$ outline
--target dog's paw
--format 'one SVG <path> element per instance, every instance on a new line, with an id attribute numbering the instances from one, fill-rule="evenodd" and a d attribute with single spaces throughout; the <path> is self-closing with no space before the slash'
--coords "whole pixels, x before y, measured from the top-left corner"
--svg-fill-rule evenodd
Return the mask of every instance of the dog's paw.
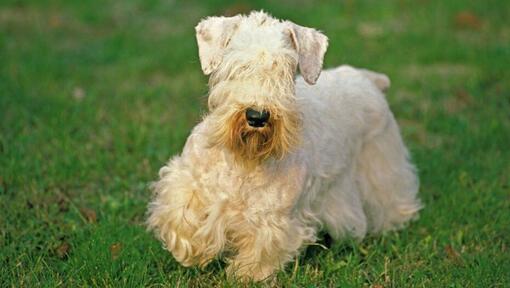
<path id="1" fill-rule="evenodd" d="M 264 265 L 257 263 L 250 263 L 249 261 L 243 262 L 231 261 L 226 269 L 227 277 L 230 279 L 234 279 L 241 282 L 247 282 L 254 281 L 252 282 L 271 281 L 273 278 L 275 270 L 273 266 L 269 265 Z"/>

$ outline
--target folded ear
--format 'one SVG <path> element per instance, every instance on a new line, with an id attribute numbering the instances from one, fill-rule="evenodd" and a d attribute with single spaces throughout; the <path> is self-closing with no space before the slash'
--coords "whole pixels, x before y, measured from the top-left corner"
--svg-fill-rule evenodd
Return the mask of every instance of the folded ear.
<path id="1" fill-rule="evenodd" d="M 315 84 L 322 70 L 323 59 L 328 45 L 328 38 L 320 32 L 314 29 L 300 26 L 289 21 L 287 21 L 290 25 L 289 31 L 291 40 L 294 47 L 298 53 L 299 59 L 299 68 L 302 75 L 306 82 L 312 85 Z"/>
<path id="2" fill-rule="evenodd" d="M 241 16 L 236 16 L 232 17 L 209 17 L 203 20 L 195 27 L 201 67 L 205 75 L 209 74 L 217 68 L 222 61 L 224 50 L 228 44 L 232 36 L 237 29 Z"/>

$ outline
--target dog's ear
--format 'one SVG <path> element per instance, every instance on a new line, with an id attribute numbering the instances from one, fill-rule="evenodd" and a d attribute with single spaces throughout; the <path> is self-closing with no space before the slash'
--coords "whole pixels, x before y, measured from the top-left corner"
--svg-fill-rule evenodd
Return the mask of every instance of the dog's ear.
<path id="1" fill-rule="evenodd" d="M 314 29 L 300 26 L 287 20 L 289 24 L 289 33 L 292 44 L 298 53 L 299 69 L 305 81 L 311 85 L 315 84 L 322 70 L 323 59 L 328 45 L 328 38 L 320 32 Z"/>
<path id="2" fill-rule="evenodd" d="M 232 36 L 238 27 L 241 16 L 236 16 L 232 17 L 209 17 L 203 20 L 195 27 L 201 67 L 205 75 L 208 75 L 216 69 L 222 61 L 224 50 L 228 44 Z"/>

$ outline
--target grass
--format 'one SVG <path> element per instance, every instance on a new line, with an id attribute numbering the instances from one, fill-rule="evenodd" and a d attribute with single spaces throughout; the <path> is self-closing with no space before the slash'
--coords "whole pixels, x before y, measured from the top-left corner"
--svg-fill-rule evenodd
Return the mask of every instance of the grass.
<path id="1" fill-rule="evenodd" d="M 359 243 L 347 240 L 325 249 L 310 246 L 300 260 L 277 275 L 279 286 L 287 287 L 510 287 L 510 85 L 510 1 L 439 1 L 417 1 L 319 1 L 258 1 L 229 4 L 225 1 L 68 1 L 4 0 L 0 7 L 0 287 L 106 286 L 125 287 L 155 286 L 184 287 L 237 286 L 225 279 L 222 262 L 216 261 L 204 270 L 181 268 L 144 228 L 144 213 L 151 194 L 146 185 L 157 177 L 157 171 L 170 156 L 179 152 L 189 132 L 205 111 L 206 78 L 200 73 L 193 27 L 203 16 L 264 8 L 276 16 L 321 29 L 331 38 L 325 63 L 326 68 L 346 63 L 385 72 L 393 79 L 388 98 L 420 173 L 422 198 L 426 206 L 419 219 L 403 231 L 365 239 Z"/>

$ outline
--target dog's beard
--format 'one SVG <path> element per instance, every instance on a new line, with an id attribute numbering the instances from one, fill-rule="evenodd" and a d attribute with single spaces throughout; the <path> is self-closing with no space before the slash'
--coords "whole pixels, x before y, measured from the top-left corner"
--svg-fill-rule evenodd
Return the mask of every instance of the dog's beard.
<path id="1" fill-rule="evenodd" d="M 255 128 L 248 125 L 245 114 L 246 107 L 238 107 L 235 109 L 228 109 L 232 112 L 223 111 L 222 115 L 219 111 L 217 114 L 220 119 L 215 119 L 215 126 L 214 132 L 211 138 L 213 145 L 221 145 L 229 150 L 234 156 L 235 161 L 246 166 L 250 166 L 257 165 L 268 159 L 272 158 L 278 160 L 282 159 L 298 145 L 300 132 L 300 117 L 296 115 L 294 109 L 292 112 L 279 109 L 267 109 L 270 113 L 270 118 L 264 127 Z"/>

